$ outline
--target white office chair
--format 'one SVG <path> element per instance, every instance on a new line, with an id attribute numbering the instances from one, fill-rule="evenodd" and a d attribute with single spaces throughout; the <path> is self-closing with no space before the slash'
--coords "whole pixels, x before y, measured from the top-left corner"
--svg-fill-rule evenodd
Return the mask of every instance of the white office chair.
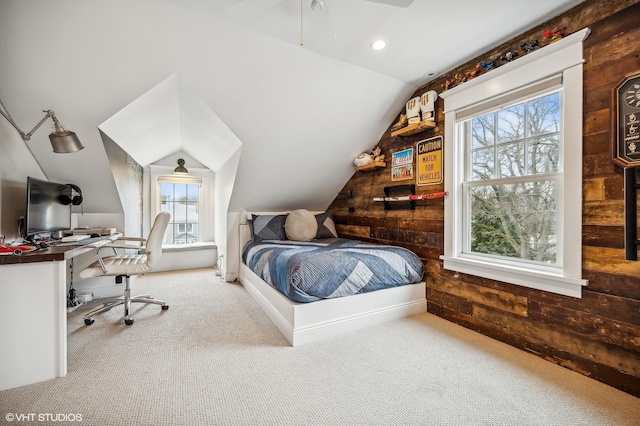
<path id="1" fill-rule="evenodd" d="M 123 297 L 105 302 L 103 306 L 84 315 L 84 321 L 86 325 L 91 325 L 94 321 L 93 315 L 107 311 L 116 306 L 124 304 L 125 324 L 130 325 L 135 321 L 130 315 L 131 303 L 150 303 L 161 305 L 162 310 L 166 310 L 170 307 L 163 301 L 151 298 L 149 294 L 131 297 L 130 276 L 140 275 L 151 271 L 158 262 L 162 255 L 162 240 L 171 215 L 167 212 L 161 212 L 156 217 L 147 240 L 137 237 L 120 237 L 113 243 L 104 245 L 100 248 L 106 247 L 138 250 L 138 254 L 132 255 L 117 255 L 102 258 L 98 250 L 98 261 L 80 272 L 79 277 L 84 278 L 103 276 L 116 276 L 125 277 L 125 288 Z M 117 244 L 121 240 L 139 241 L 143 245 L 139 246 Z"/>

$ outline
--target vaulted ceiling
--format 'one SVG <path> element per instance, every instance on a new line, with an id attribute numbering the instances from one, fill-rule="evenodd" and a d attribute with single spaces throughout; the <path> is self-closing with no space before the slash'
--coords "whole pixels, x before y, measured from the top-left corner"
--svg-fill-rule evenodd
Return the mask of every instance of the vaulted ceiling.
<path id="1" fill-rule="evenodd" d="M 311 1 L 300 0 L 283 0 L 257 15 L 235 16 L 224 9 L 236 0 L 19 0 L 0 1 L 0 97 L 16 122 L 26 130 L 42 118 L 41 109 L 53 109 L 66 127 L 77 132 L 86 148 L 76 154 L 52 154 L 45 130 L 38 130 L 28 145 L 50 180 L 83 184 L 85 211 L 110 212 L 119 203 L 98 127 L 144 165 L 180 149 L 214 170 L 222 166 L 225 158 L 241 153 L 229 209 L 275 210 L 296 208 L 325 209 L 353 173 L 352 158 L 374 146 L 418 86 L 434 76 L 424 76 L 430 70 L 437 75 L 509 37 L 576 4 L 578 0 L 428 2 L 416 0 L 406 9 L 360 1 L 326 1 L 331 11 L 329 44 L 322 44 L 327 24 L 304 12 Z M 4 119 L 0 119 L 0 146 L 23 143 Z M 372 36 L 385 36 L 389 47 L 380 53 L 367 48 Z M 306 28 L 304 47 L 300 45 L 300 16 Z"/>

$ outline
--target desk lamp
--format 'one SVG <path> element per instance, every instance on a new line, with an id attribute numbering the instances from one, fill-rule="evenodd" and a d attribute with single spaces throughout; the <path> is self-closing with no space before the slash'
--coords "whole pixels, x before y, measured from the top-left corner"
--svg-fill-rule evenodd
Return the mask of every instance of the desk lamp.
<path id="1" fill-rule="evenodd" d="M 50 117 L 54 123 L 54 130 L 49 136 L 49 138 L 55 153 L 69 153 L 76 152 L 84 148 L 75 133 L 71 131 L 65 130 L 56 117 L 54 111 L 50 110 L 43 110 L 46 114 L 44 118 L 28 133 L 24 133 L 16 124 L 8 112 L 1 100 L 0 101 L 0 106 L 1 104 L 0 112 L 19 133 L 25 143 L 30 140 L 33 133 Z"/>

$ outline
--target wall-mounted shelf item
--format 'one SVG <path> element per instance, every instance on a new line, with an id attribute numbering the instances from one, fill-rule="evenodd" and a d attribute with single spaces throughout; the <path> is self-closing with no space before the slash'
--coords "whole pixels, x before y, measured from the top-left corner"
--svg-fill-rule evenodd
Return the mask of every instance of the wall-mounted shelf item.
<path id="1" fill-rule="evenodd" d="M 384 210 L 396 210 L 405 209 L 415 210 L 415 201 L 408 198 L 408 195 L 415 195 L 415 184 L 406 184 L 404 185 L 400 185 L 385 187 L 384 188 L 385 197 L 380 199 L 374 198 L 374 201 L 384 201 Z M 386 200 L 398 201 L 402 202 L 392 202 Z M 400 197 L 406 198 L 400 201 Z M 396 194 L 400 196 L 395 196 Z"/>
<path id="2" fill-rule="evenodd" d="M 632 168 L 628 167 L 624 169 L 624 199 L 625 221 L 624 232 L 625 230 L 625 252 L 626 260 L 638 260 L 638 248 L 640 244 L 637 233 L 637 191 L 640 190 L 640 182 L 638 174 L 639 168 Z"/>
<path id="3" fill-rule="evenodd" d="M 408 125 L 400 129 L 391 132 L 391 137 L 400 136 L 409 136 L 429 129 L 433 129 L 435 126 L 435 121 L 421 121 L 421 122 L 413 124 Z"/>
<path id="4" fill-rule="evenodd" d="M 419 194 L 397 197 L 373 198 L 373 201 L 382 202 L 410 201 L 425 200 L 431 199 L 442 198 L 449 194 L 446 192 L 437 192 L 435 193 L 431 193 Z"/>
<path id="5" fill-rule="evenodd" d="M 362 166 L 356 166 L 355 169 L 357 171 L 367 171 L 376 169 L 385 168 L 386 166 L 386 162 L 382 161 L 374 161 Z"/>

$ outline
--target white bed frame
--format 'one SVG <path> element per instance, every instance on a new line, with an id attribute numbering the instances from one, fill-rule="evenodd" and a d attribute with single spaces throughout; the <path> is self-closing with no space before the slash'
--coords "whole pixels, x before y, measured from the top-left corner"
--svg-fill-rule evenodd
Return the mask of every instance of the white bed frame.
<path id="1" fill-rule="evenodd" d="M 426 308 L 426 286 L 424 282 L 402 286 L 361 294 L 306 303 L 293 302 L 263 280 L 246 266 L 240 258 L 240 268 L 239 279 L 241 283 L 271 320 L 287 339 L 292 346 L 297 346 L 344 333 L 425 312 Z M 251 238 L 251 233 L 246 218 L 250 215 L 243 211 L 240 222 L 240 252 Z M 278 214 L 276 213 L 255 213 L 259 214 Z"/>

